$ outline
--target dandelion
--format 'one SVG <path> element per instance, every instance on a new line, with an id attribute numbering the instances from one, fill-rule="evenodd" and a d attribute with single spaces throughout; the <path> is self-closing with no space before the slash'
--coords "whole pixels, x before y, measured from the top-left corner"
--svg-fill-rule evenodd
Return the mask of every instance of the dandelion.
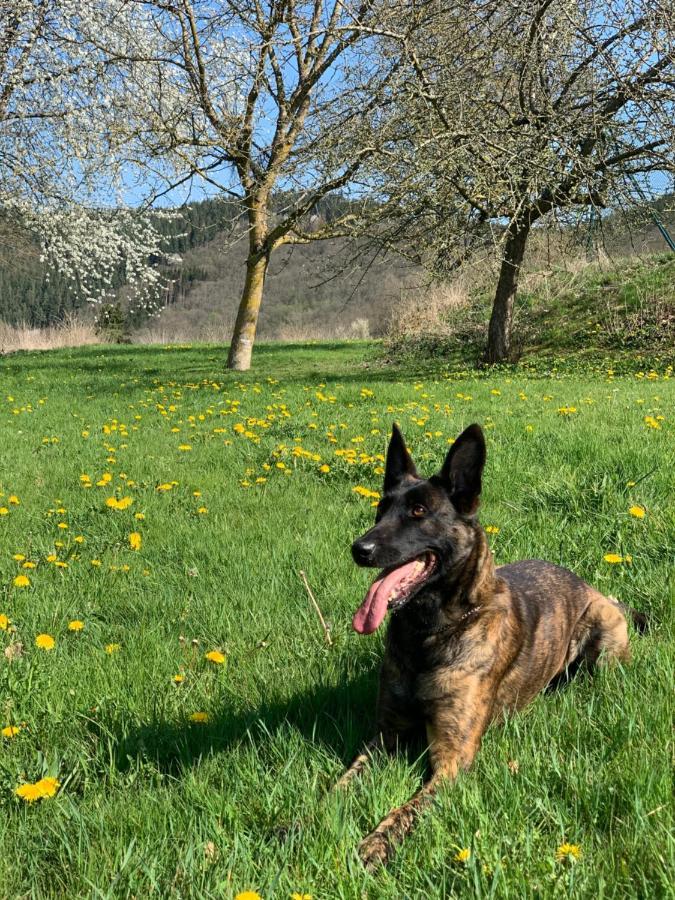
<path id="1" fill-rule="evenodd" d="M 179 674 L 175 674 L 172 678 L 172 680 L 175 684 L 179 684 L 182 683 L 185 679 L 185 675 L 181 673 L 177 673 Z"/>
<path id="2" fill-rule="evenodd" d="M 641 519 L 645 517 L 645 510 L 642 506 L 634 505 L 629 508 L 628 513 L 635 518 Z"/>
<path id="3" fill-rule="evenodd" d="M 0 630 L 7 631 L 11 622 L 11 621 L 6 614 L 0 614 Z"/>
<path id="4" fill-rule="evenodd" d="M 138 532 L 131 532 L 128 536 L 130 546 L 132 550 L 137 551 L 141 549 L 142 543 L 142 535 Z"/>
<path id="5" fill-rule="evenodd" d="M 324 474 L 326 474 L 330 472 L 330 466 L 326 464 L 324 464 L 319 467 L 318 471 Z"/>
<path id="6" fill-rule="evenodd" d="M 69 527 L 67 523 L 63 522 L 59 522 L 57 526 L 60 529 L 65 530 Z"/>
<path id="7" fill-rule="evenodd" d="M 68 630 L 72 632 L 77 632 L 81 631 L 84 627 L 84 622 L 80 620 L 71 620 L 68 624 Z"/>
<path id="8" fill-rule="evenodd" d="M 625 561 L 623 557 L 615 553 L 608 553 L 603 556 L 604 561 L 610 564 L 619 564 Z"/>
<path id="9" fill-rule="evenodd" d="M 555 856 L 557 862 L 566 862 L 575 863 L 582 857 L 582 851 L 579 845 L 564 843 L 557 848 Z"/>
<path id="10" fill-rule="evenodd" d="M 3 727 L 0 731 L 2 737 L 10 739 L 18 735 L 21 729 L 17 726 L 10 725 Z"/>
<path id="11" fill-rule="evenodd" d="M 372 498 L 376 500 L 380 500 L 380 495 L 377 491 L 373 491 L 369 489 L 362 486 L 355 486 L 352 490 L 360 496 L 367 498 Z"/>
<path id="12" fill-rule="evenodd" d="M 8 498 L 8 502 L 13 505 L 18 505 L 21 503 L 20 502 L 19 498 L 15 495 L 10 495 Z"/>
<path id="13" fill-rule="evenodd" d="M 27 569 L 32 569 L 36 568 L 36 563 L 32 561 L 27 560 L 22 563 L 22 568 Z"/>
<path id="14" fill-rule="evenodd" d="M 101 560 L 97 559 L 93 559 L 90 561 L 92 566 L 96 567 L 100 567 L 102 565 Z"/>
<path id="15" fill-rule="evenodd" d="M 215 650 L 205 653 L 205 659 L 218 665 L 223 665 L 226 661 L 226 656 L 222 652 Z"/>
<path id="16" fill-rule="evenodd" d="M 192 450 L 192 446 L 188 444 L 180 444 L 178 448 L 179 451 L 183 452 L 187 452 Z"/>
<path id="17" fill-rule="evenodd" d="M 4 516 L 9 515 L 9 511 L 8 507 L 0 506 L 0 516 Z"/>
<path id="18" fill-rule="evenodd" d="M 129 507 L 133 503 L 133 499 L 128 496 L 123 497 L 119 499 L 113 496 L 106 499 L 106 506 L 113 509 L 123 510 Z"/>
<path id="19" fill-rule="evenodd" d="M 26 587 L 30 585 L 30 579 L 25 575 L 17 575 L 13 581 L 14 586 L 20 588 Z"/>
<path id="20" fill-rule="evenodd" d="M 208 513 L 208 508 L 205 506 L 201 506 L 197 509 L 197 513 L 203 515 Z"/>
<path id="21" fill-rule="evenodd" d="M 246 890 L 237 894 L 235 897 L 235 900 L 262 900 L 262 896 L 255 891 Z"/>
<path id="22" fill-rule="evenodd" d="M 51 651 L 55 646 L 55 640 L 50 634 L 42 633 L 36 636 L 35 645 L 39 648 L 46 651 Z"/>
<path id="23" fill-rule="evenodd" d="M 466 863 L 471 856 L 471 850 L 468 848 L 463 848 L 456 853 L 453 858 L 454 861 L 460 863 Z"/>
<path id="24" fill-rule="evenodd" d="M 138 512 L 134 514 L 134 518 L 137 520 L 141 521 L 145 520 L 145 514 L 141 512 Z"/>
<path id="25" fill-rule="evenodd" d="M 292 892 L 291 896 L 291 900 L 312 900 L 312 895 L 307 893 Z"/>
<path id="26" fill-rule="evenodd" d="M 28 783 L 21 786 L 15 790 L 15 794 L 25 801 L 31 803 L 41 799 L 51 798 L 56 794 L 60 786 L 60 784 L 56 778 L 46 777 L 33 784 Z"/>
<path id="27" fill-rule="evenodd" d="M 488 525 L 487 527 L 486 525 L 485 531 L 489 534 L 497 534 L 500 532 L 500 528 L 496 526 L 492 525 Z"/>
<path id="28" fill-rule="evenodd" d="M 120 643 L 110 643 L 105 646 L 105 651 L 108 655 L 112 655 L 115 653 L 120 651 L 121 647 Z"/>
<path id="29" fill-rule="evenodd" d="M 15 561 L 20 562 L 24 561 L 26 558 L 25 554 L 17 553 L 12 555 L 12 557 Z"/>
<path id="30" fill-rule="evenodd" d="M 189 718 L 192 722 L 200 724 L 205 724 L 209 722 L 209 717 L 208 713 L 199 711 L 191 714 Z"/>

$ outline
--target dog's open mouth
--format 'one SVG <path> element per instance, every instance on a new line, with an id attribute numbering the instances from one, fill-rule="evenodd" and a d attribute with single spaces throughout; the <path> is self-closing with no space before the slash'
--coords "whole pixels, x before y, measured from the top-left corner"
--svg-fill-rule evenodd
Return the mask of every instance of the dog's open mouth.
<path id="1" fill-rule="evenodd" d="M 428 579 L 435 569 L 437 562 L 435 554 L 429 551 L 401 565 L 389 567 L 378 576 L 369 589 L 363 602 L 354 615 L 352 623 L 354 630 L 361 634 L 369 634 L 375 631 L 383 621 L 388 610 L 397 611 L 405 605 Z"/>

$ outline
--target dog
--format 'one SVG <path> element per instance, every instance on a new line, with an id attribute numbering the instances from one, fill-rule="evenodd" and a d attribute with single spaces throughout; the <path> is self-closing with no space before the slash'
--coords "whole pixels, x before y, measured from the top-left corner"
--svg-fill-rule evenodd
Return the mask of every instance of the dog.
<path id="1" fill-rule="evenodd" d="M 477 514 L 486 450 L 483 432 L 476 423 L 468 427 L 452 445 L 439 473 L 426 480 L 419 476 L 398 426 L 394 424 L 386 458 L 383 495 L 377 507 L 376 524 L 352 544 L 353 560 L 360 566 L 382 568 L 353 617 L 353 628 L 360 634 L 372 634 L 391 611 L 379 684 L 377 707 L 377 734 L 359 753 L 336 786 L 343 788 L 368 765 L 377 746 L 392 754 L 400 743 L 420 729 L 426 729 L 431 777 L 407 803 L 391 811 L 359 845 L 359 856 L 369 871 L 387 863 L 442 783 L 451 781 L 472 763 L 487 727 L 507 712 L 522 709 L 544 688 L 582 663 L 591 668 L 613 660 L 630 661 L 626 611 L 642 631 L 646 623 L 642 615 L 597 591 L 570 571 L 545 561 L 529 560 L 496 567 Z"/>

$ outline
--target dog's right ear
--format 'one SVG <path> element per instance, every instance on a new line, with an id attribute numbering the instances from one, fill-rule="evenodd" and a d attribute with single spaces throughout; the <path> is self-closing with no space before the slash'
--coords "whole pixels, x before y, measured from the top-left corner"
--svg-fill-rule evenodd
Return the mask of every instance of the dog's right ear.
<path id="1" fill-rule="evenodd" d="M 418 478 L 415 465 L 405 444 L 403 436 L 397 424 L 394 422 L 387 452 L 384 481 L 384 494 L 388 493 L 395 489 L 402 480 L 407 477 Z"/>

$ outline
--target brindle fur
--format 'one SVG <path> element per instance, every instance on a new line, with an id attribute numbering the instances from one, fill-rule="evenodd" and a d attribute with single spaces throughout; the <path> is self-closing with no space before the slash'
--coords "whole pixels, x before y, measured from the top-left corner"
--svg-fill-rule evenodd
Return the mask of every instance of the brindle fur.
<path id="1" fill-rule="evenodd" d="M 359 754 L 337 784 L 344 786 L 365 769 L 378 745 L 392 753 L 404 738 L 423 727 L 427 735 L 432 776 L 406 804 L 391 811 L 359 845 L 360 858 L 368 869 L 386 863 L 440 785 L 471 765 L 487 726 L 507 712 L 521 709 L 551 682 L 581 662 L 591 667 L 616 658 L 627 663 L 630 657 L 627 625 L 622 605 L 594 589 L 570 571 L 544 561 L 528 560 L 495 568 L 485 533 L 475 518 L 486 450 L 481 429 L 473 424 L 454 442 L 440 474 L 428 480 L 420 480 L 396 425 L 388 450 L 384 493 L 374 527 L 353 544 L 353 555 L 358 564 L 382 567 L 401 563 L 431 549 L 440 561 L 435 573 L 402 609 L 390 615 L 380 679 L 377 712 L 378 733 Z M 410 516 L 415 504 L 428 512 L 422 519 Z"/>

